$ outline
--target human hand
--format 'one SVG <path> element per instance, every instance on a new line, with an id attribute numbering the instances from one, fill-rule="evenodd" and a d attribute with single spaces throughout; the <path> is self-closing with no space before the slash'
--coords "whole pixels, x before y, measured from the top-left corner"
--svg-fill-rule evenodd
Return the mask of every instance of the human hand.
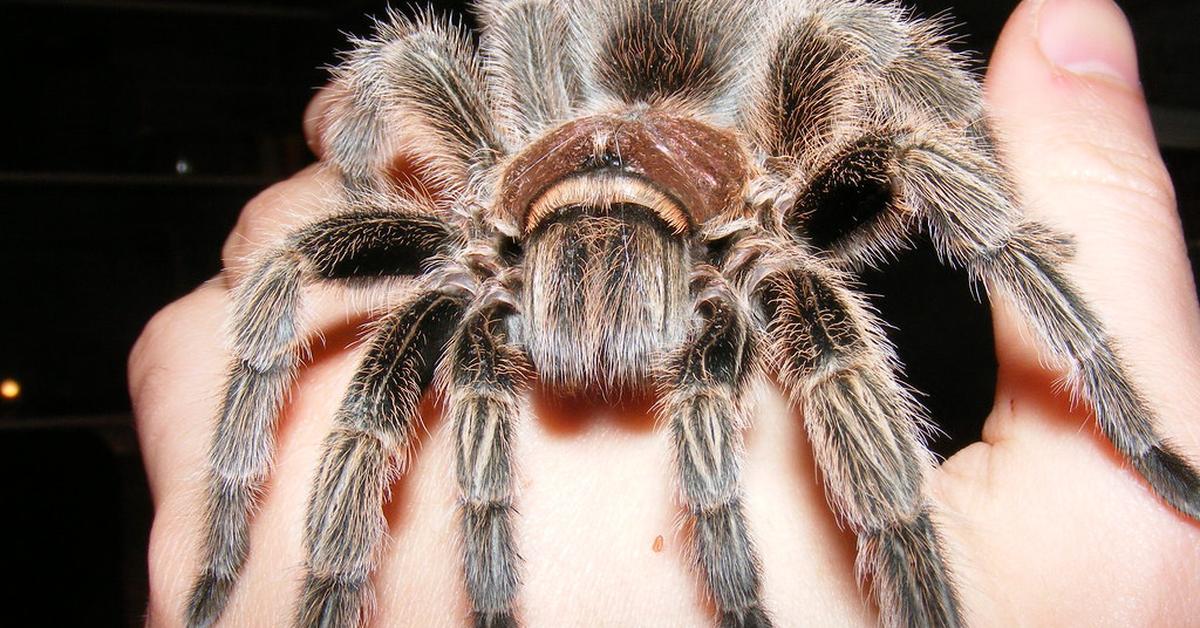
<path id="1" fill-rule="evenodd" d="M 1011 18 L 992 59 L 986 85 L 991 109 L 1030 214 L 1075 237 L 1078 253 L 1067 269 L 1115 338 L 1135 380 L 1159 414 L 1160 429 L 1195 461 L 1200 455 L 1200 395 L 1200 317 L 1171 183 L 1159 156 L 1140 87 L 1131 33 L 1119 9 L 1109 0 L 1048 0 L 1022 3 Z M 952 541 L 969 611 L 980 623 L 1006 625 L 1188 625 L 1200 609 L 1200 525 L 1163 504 L 1099 433 L 1086 407 L 1073 408 L 1067 393 L 1054 391 L 1056 377 L 1039 366 L 1038 351 L 1011 304 L 993 302 L 999 374 L 994 408 L 984 427 L 983 440 L 944 462 L 934 481 L 946 534 Z"/>
<path id="2" fill-rule="evenodd" d="M 1120 344 L 1135 379 L 1160 414 L 1161 428 L 1195 459 L 1200 457 L 1200 432 L 1194 419 L 1200 406 L 1200 320 L 1169 181 L 1160 162 L 1138 88 L 1127 25 L 1107 0 L 1051 0 L 1019 6 L 995 54 L 988 77 L 990 104 L 1030 214 L 1076 237 L 1079 255 L 1067 268 Z M 983 441 L 960 452 L 931 474 L 931 494 L 969 619 L 976 624 L 1184 624 L 1200 614 L 1200 526 L 1166 507 L 1098 434 L 1084 408 L 1073 410 L 1044 368 L 1014 309 L 1002 301 L 994 303 L 1000 379 Z M 515 435 L 521 478 L 518 542 L 526 562 L 519 605 L 527 625 L 706 625 L 712 619 L 676 528 L 669 443 L 642 406 L 576 408 L 570 419 L 547 402 Z M 320 213 L 337 182 L 314 167 L 264 193 L 250 204 L 226 246 L 224 274 L 163 311 L 148 327 L 130 359 L 130 382 L 157 513 L 150 548 L 152 626 L 178 624 L 198 563 L 206 453 L 228 360 L 221 341 L 231 288 L 247 270 L 246 260 Z M 770 390 L 762 389 L 755 424 L 747 433 L 744 481 L 748 514 L 763 562 L 766 603 L 780 625 L 864 623 L 874 614 L 853 581 L 853 538 L 833 521 L 797 417 Z M 315 325 L 326 331 L 282 415 L 274 473 L 253 526 L 250 557 L 224 620 L 227 625 L 275 625 L 291 615 L 303 576 L 303 514 L 325 434 L 358 358 L 355 330 L 375 302 L 371 295 L 348 299 L 336 290 L 322 290 L 312 310 Z M 452 439 L 436 407 L 426 406 L 428 434 L 386 508 L 391 539 L 376 574 L 377 624 L 455 626 L 467 623 L 455 519 Z M 1077 74 L 1049 63 L 1047 51 L 1083 65 Z M 306 127 L 319 152 L 321 139 L 312 123 Z M 318 99 L 308 119 L 315 120 L 324 101 Z"/>

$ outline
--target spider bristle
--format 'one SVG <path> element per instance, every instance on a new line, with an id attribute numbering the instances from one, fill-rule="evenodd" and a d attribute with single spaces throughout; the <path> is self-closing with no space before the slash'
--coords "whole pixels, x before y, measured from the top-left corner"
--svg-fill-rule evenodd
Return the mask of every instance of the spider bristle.
<path id="1" fill-rule="evenodd" d="M 370 589 L 365 581 L 351 581 L 336 577 L 321 577 L 309 574 L 306 578 L 296 625 L 302 628 L 330 628 L 361 625 L 364 619 L 370 615 L 373 599 L 369 593 Z"/>
<path id="2" fill-rule="evenodd" d="M 856 52 L 849 44 L 832 32 L 825 16 L 817 12 L 800 11 L 779 16 L 764 48 L 765 63 L 760 64 L 752 87 L 757 105 L 744 112 L 750 133 L 761 147 L 773 155 L 784 155 L 811 160 L 820 156 L 814 154 L 814 148 L 824 148 L 829 144 L 839 107 L 852 99 L 855 85 L 850 71 L 856 62 Z"/>
<path id="3" fill-rule="evenodd" d="M 890 628 L 913 626 L 935 626 L 951 628 L 963 625 L 953 579 L 943 555 L 943 544 L 927 510 L 910 520 L 897 522 L 885 528 L 860 536 L 858 561 L 859 577 L 868 581 L 881 607 L 883 623 Z"/>
<path id="4" fill-rule="evenodd" d="M 730 3 L 705 0 L 586 0 L 572 4 L 572 38 L 581 62 L 587 97 L 594 107 L 603 107 L 605 103 L 631 105 L 644 104 L 687 108 L 717 116 L 731 117 L 737 105 L 737 91 L 750 49 L 747 37 L 754 3 Z"/>
<path id="5" fill-rule="evenodd" d="M 481 56 L 492 83 L 497 116 L 514 143 L 522 143 L 551 125 L 569 118 L 582 97 L 575 49 L 570 45 L 568 16 L 557 3 L 547 0 L 527 0 L 520 2 L 492 0 L 478 6 L 483 24 L 483 34 L 481 38 Z"/>
<path id="6" fill-rule="evenodd" d="M 1195 464 L 1188 461 L 1170 443 L 1161 443 L 1150 448 L 1145 452 L 1130 459 L 1133 465 L 1162 499 L 1175 508 L 1195 520 L 1200 520 L 1200 475 Z"/>
<path id="7" fill-rule="evenodd" d="M 747 609 L 726 611 L 722 613 L 719 622 L 720 628 L 768 628 L 773 625 L 769 616 L 764 609 L 757 605 Z"/>
<path id="8" fill-rule="evenodd" d="M 475 628 L 516 628 L 518 625 L 512 613 L 510 612 L 490 612 L 477 614 L 474 621 Z"/>
<path id="9" fill-rule="evenodd" d="M 237 579 L 232 576 L 220 576 L 209 571 L 205 571 L 195 583 L 190 593 L 187 611 L 187 628 L 208 628 L 216 623 L 227 605 L 230 596 Z"/>

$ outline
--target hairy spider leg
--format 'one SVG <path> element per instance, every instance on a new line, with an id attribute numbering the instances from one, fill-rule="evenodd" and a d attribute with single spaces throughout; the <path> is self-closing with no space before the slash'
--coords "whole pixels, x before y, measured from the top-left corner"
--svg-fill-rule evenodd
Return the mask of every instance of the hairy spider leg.
<path id="1" fill-rule="evenodd" d="M 233 359 L 217 424 L 208 452 L 209 463 L 204 519 L 202 570 L 193 585 L 188 601 L 187 622 L 193 628 L 213 625 L 224 610 L 249 550 L 249 522 L 260 492 L 267 479 L 274 453 L 275 420 L 291 383 L 304 342 L 297 325 L 301 272 L 297 256 L 275 252 L 245 279 L 235 294 Z"/>
<path id="2" fill-rule="evenodd" d="M 963 623 L 954 585 L 926 499 L 926 477 L 935 464 L 922 438 L 927 428 L 920 406 L 897 377 L 898 363 L 878 321 L 858 295 L 847 287 L 847 278 L 803 252 L 790 264 L 766 276 L 754 291 L 764 316 L 779 379 L 794 405 L 803 411 L 805 426 L 829 496 L 840 517 L 849 524 L 858 537 L 858 571 L 869 580 L 884 623 L 889 626 L 959 626 Z"/>
<path id="3" fill-rule="evenodd" d="M 529 364 L 523 352 L 505 338 L 505 318 L 514 314 L 510 306 L 499 304 L 471 310 L 452 343 L 449 352 L 451 363 L 447 389 L 456 445 L 456 474 L 460 495 L 459 507 L 463 542 L 463 560 L 467 588 L 477 628 L 504 628 L 515 626 L 514 607 L 520 576 L 520 558 L 513 539 L 513 523 L 516 517 L 512 443 L 516 421 L 524 408 L 526 383 L 531 375 Z"/>
<path id="4" fill-rule="evenodd" d="M 858 81 L 869 87 L 858 94 L 890 117 L 907 115 L 914 110 L 933 115 L 939 120 L 957 128 L 974 129 L 986 134 L 986 116 L 982 91 L 978 81 L 970 70 L 970 57 L 952 50 L 949 45 L 954 42 L 945 19 L 915 19 L 910 11 L 892 2 L 830 1 L 813 2 L 812 18 L 826 37 L 847 50 Z"/>
<path id="5" fill-rule="evenodd" d="M 959 144 L 971 144 L 978 155 L 992 159 L 998 158 L 979 83 L 969 68 L 970 57 L 950 50 L 946 24 L 941 20 L 914 19 L 907 10 L 894 3 L 826 1 L 787 3 L 763 52 L 767 61 L 760 69 L 748 107 L 743 113 L 746 130 L 768 152 L 770 173 L 782 183 L 798 207 L 789 211 L 789 219 L 806 221 L 806 239 L 819 248 L 826 249 L 845 266 L 877 265 L 909 245 L 914 223 L 911 213 L 885 210 L 890 182 L 872 164 L 854 164 L 854 160 L 872 159 L 875 153 L 857 145 L 877 141 L 872 132 L 898 124 L 954 131 Z M 785 225 L 795 233 L 796 224 Z"/>
<path id="6" fill-rule="evenodd" d="M 558 0 L 484 0 L 476 4 L 482 27 L 481 48 L 488 51 L 483 62 L 494 90 L 497 115 L 509 133 L 509 140 L 515 145 L 524 145 L 555 124 L 567 120 L 580 104 L 582 96 L 577 55 L 570 44 L 570 23 Z"/>
<path id="7" fill-rule="evenodd" d="M 764 61 L 750 85 L 752 97 L 743 111 L 743 127 L 768 156 L 762 167 L 770 186 L 765 242 L 746 245 L 774 252 L 761 255 L 748 270 L 757 277 L 748 286 L 763 314 L 779 380 L 804 419 L 817 462 L 838 515 L 852 527 L 858 538 L 858 570 L 870 582 L 885 625 L 957 626 L 963 623 L 955 585 L 930 515 L 926 494 L 926 477 L 934 462 L 922 437 L 926 425 L 922 409 L 899 379 L 896 359 L 877 320 L 835 265 L 847 258 L 872 261 L 905 244 L 904 214 L 883 212 L 890 198 L 890 181 L 871 167 L 880 159 L 859 130 L 879 107 L 871 99 L 908 112 L 916 101 L 934 97 L 903 83 L 926 72 L 942 53 L 919 27 L 903 22 L 898 8 L 860 3 L 816 2 L 785 4 L 763 46 Z M 794 235 L 795 241 L 787 244 L 772 234 L 777 230 Z"/>
<path id="8" fill-rule="evenodd" d="M 373 194 L 392 186 L 392 160 L 402 154 L 414 160 L 421 181 L 454 199 L 471 198 L 485 189 L 486 172 L 504 155 L 504 139 L 496 119 L 497 103 L 522 106 L 537 95 L 524 81 L 537 81 L 534 75 L 513 76 L 498 89 L 485 76 L 485 70 L 466 30 L 426 12 L 411 20 L 391 10 L 369 38 L 357 40 L 334 73 L 335 102 L 327 117 L 328 160 L 341 172 L 348 189 Z M 500 370 L 510 367 L 507 355 L 468 355 L 496 331 L 475 312 L 468 326 L 452 339 L 450 383 L 447 388 L 458 434 L 469 433 L 492 444 L 490 459 L 466 443 L 459 453 L 465 576 L 479 625 L 499 626 L 511 623 L 512 601 L 517 584 L 517 558 L 511 547 L 510 502 L 494 501 L 501 486 L 510 486 L 507 442 L 513 418 L 509 412 L 518 392 L 503 383 L 484 379 L 475 369 L 487 365 Z M 558 22 L 549 7 L 530 2 L 529 8 L 498 13 L 492 18 L 503 23 L 485 32 L 487 42 L 506 36 L 519 38 L 509 42 L 508 56 L 519 55 L 522 34 L 496 30 L 520 23 L 520 16 L 542 19 L 523 36 L 548 35 Z M 465 207 L 452 224 L 468 237 L 481 236 L 486 246 L 492 233 L 476 233 L 477 208 Z M 344 505 L 359 517 L 374 517 L 380 506 L 377 500 L 359 500 Z M 520 57 L 534 65 L 564 58 L 551 52 Z M 314 500 L 310 505 L 310 520 L 338 505 Z M 498 412 L 503 406 L 502 424 L 475 425 L 487 412 Z M 479 463 L 489 475 L 473 484 L 465 469 Z M 559 116 L 563 112 L 548 105 L 542 102 L 541 116 Z M 359 618 L 341 615 L 338 625 L 352 625 Z M 338 550 L 353 554 L 357 549 L 341 543 Z M 503 66 L 503 54 L 486 62 Z M 310 603 L 305 600 L 302 616 L 309 616 Z M 497 12 L 510 3 L 492 3 Z M 526 101 L 504 88 L 525 94 Z M 495 339 L 493 348 L 507 347 Z"/>
<path id="9" fill-rule="evenodd" d="M 285 247 L 269 253 L 234 291 L 231 333 L 234 356 L 217 425 L 210 447 L 202 570 L 191 590 L 187 612 L 189 626 L 211 626 L 223 611 L 248 552 L 250 518 L 268 476 L 274 453 L 275 422 L 294 376 L 307 337 L 299 319 L 303 283 L 339 279 L 354 275 L 417 275 L 425 262 L 450 240 L 446 226 L 428 216 L 378 210 L 350 210 L 310 225 L 292 236 Z M 398 241 L 408 246 L 395 251 L 389 247 Z"/>
<path id="10" fill-rule="evenodd" d="M 874 133 L 852 150 L 864 159 L 848 159 L 848 163 L 870 164 L 871 171 L 843 177 L 846 186 L 864 178 L 883 179 L 888 190 L 885 211 L 909 213 L 909 222 L 925 226 L 941 258 L 951 265 L 963 267 L 993 295 L 1011 300 L 1054 361 L 1069 366 L 1067 381 L 1070 389 L 1090 402 L 1102 432 L 1166 502 L 1194 519 L 1200 519 L 1200 473 L 1158 433 L 1154 412 L 1142 398 L 1124 366 L 1115 343 L 1077 289 L 1060 268 L 1073 255 L 1069 239 L 1044 226 L 1021 218 L 1014 188 L 990 156 L 980 153 L 974 140 L 929 130 Z M 835 175 L 823 173 L 813 180 L 823 180 Z"/>
<path id="11" fill-rule="evenodd" d="M 442 191 L 456 190 L 480 170 L 491 166 L 504 150 L 493 119 L 489 90 L 468 33 L 459 25 L 443 21 L 426 12 L 411 20 L 389 9 L 386 19 L 377 22 L 372 37 L 352 40 L 353 47 L 333 71 L 334 102 L 326 114 L 327 159 L 341 172 L 347 186 L 353 190 L 389 190 L 393 184 L 393 160 L 403 152 L 416 159 L 424 181 Z"/>
<path id="12" fill-rule="evenodd" d="M 1017 227 L 1000 249 L 982 250 L 969 263 L 970 272 L 984 282 L 991 294 L 1003 295 L 1017 306 L 1055 360 L 1069 365 L 1068 385 L 1092 403 L 1097 423 L 1104 434 L 1167 503 L 1193 519 L 1200 520 L 1200 474 L 1158 431 L 1154 412 L 1140 394 L 1123 365 L 1114 341 L 1071 282 L 1060 269 L 1061 259 L 1070 252 L 1062 239 L 1036 223 L 1026 223 Z"/>
<path id="13" fill-rule="evenodd" d="M 422 294 L 377 323 L 367 355 L 359 366 L 334 420 L 334 428 L 324 443 L 317 479 L 309 501 L 305 525 L 306 575 L 297 621 L 300 626 L 321 628 L 359 625 L 370 614 L 370 579 L 387 526 L 381 509 L 393 477 L 403 470 L 404 462 L 419 429 L 419 404 L 462 313 L 466 298 L 433 290 Z"/>
<path id="14" fill-rule="evenodd" d="M 690 525 L 693 556 L 720 615 L 720 625 L 729 628 L 769 627 L 771 623 L 761 599 L 760 567 L 743 509 L 740 481 L 741 431 L 748 421 L 742 398 L 755 371 L 754 332 L 745 313 L 715 270 L 710 267 L 712 277 L 705 277 L 695 307 L 699 319 L 687 341 L 664 362 L 659 377 L 662 398 L 659 413 L 671 436 L 681 496 Z"/>

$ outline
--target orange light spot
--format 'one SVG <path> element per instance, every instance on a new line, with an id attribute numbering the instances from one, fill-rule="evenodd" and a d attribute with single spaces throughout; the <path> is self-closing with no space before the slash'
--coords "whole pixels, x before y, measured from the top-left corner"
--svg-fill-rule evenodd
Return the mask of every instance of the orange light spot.
<path id="1" fill-rule="evenodd" d="M 662 535 L 658 535 L 653 542 L 652 547 L 653 552 L 658 553 L 662 552 L 664 545 L 664 538 Z"/>
<path id="2" fill-rule="evenodd" d="M 9 378 L 2 381 L 0 381 L 0 397 L 6 400 L 15 400 L 20 396 L 21 390 L 20 384 L 14 379 Z"/>

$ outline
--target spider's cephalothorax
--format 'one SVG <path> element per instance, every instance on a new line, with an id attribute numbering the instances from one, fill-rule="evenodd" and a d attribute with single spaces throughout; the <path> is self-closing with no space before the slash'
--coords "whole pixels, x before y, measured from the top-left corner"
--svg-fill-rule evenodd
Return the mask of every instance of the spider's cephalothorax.
<path id="1" fill-rule="evenodd" d="M 494 207 L 503 222 L 516 225 L 527 252 L 522 264 L 527 272 L 522 296 L 523 343 L 545 385 L 578 389 L 602 387 L 634 388 L 649 383 L 653 358 L 683 341 L 691 314 L 688 275 L 692 266 L 689 245 L 698 226 L 723 213 L 740 212 L 747 170 L 744 155 L 734 137 L 697 121 L 652 110 L 628 110 L 621 114 L 584 117 L 560 125 L 516 155 L 505 167 Z"/>
<path id="2" fill-rule="evenodd" d="M 677 475 L 699 569 L 725 626 L 769 626 L 739 487 L 739 435 L 748 383 L 763 369 L 774 374 L 802 415 L 833 506 L 859 538 L 859 563 L 888 625 L 954 626 L 963 623 L 955 588 L 924 494 L 931 457 L 922 440 L 922 412 L 902 383 L 881 326 L 854 287 L 851 272 L 894 251 L 919 229 L 927 232 L 943 258 L 1016 303 L 1053 358 L 1070 366 L 1070 386 L 1093 405 L 1100 429 L 1165 501 L 1200 519 L 1200 475 L 1164 442 L 1098 320 L 1058 266 L 1070 254 L 1068 241 L 1022 215 L 988 130 L 977 82 L 948 48 L 937 24 L 913 19 L 896 6 L 856 0 L 573 0 L 488 0 L 479 4 L 483 32 L 478 52 L 461 29 L 426 15 L 413 20 L 390 14 L 371 38 L 359 40 L 335 73 L 337 101 L 326 116 L 327 163 L 346 183 L 335 207 L 268 253 L 238 287 L 232 325 L 234 360 L 210 457 L 205 562 L 188 606 L 190 624 L 207 626 L 220 615 L 247 555 L 249 519 L 270 467 L 275 419 L 311 331 L 297 323 L 303 283 L 411 276 L 415 295 L 380 317 L 328 437 L 306 519 L 306 580 L 296 619 L 301 625 L 351 626 L 365 617 L 370 576 L 385 529 L 381 508 L 389 479 L 417 433 L 419 399 L 435 381 L 444 391 L 454 427 L 467 590 L 478 626 L 513 626 L 519 613 L 511 439 L 531 381 L 574 393 L 654 386 L 675 451 Z M 424 185 L 404 187 L 394 180 L 397 157 L 416 164 Z"/>

